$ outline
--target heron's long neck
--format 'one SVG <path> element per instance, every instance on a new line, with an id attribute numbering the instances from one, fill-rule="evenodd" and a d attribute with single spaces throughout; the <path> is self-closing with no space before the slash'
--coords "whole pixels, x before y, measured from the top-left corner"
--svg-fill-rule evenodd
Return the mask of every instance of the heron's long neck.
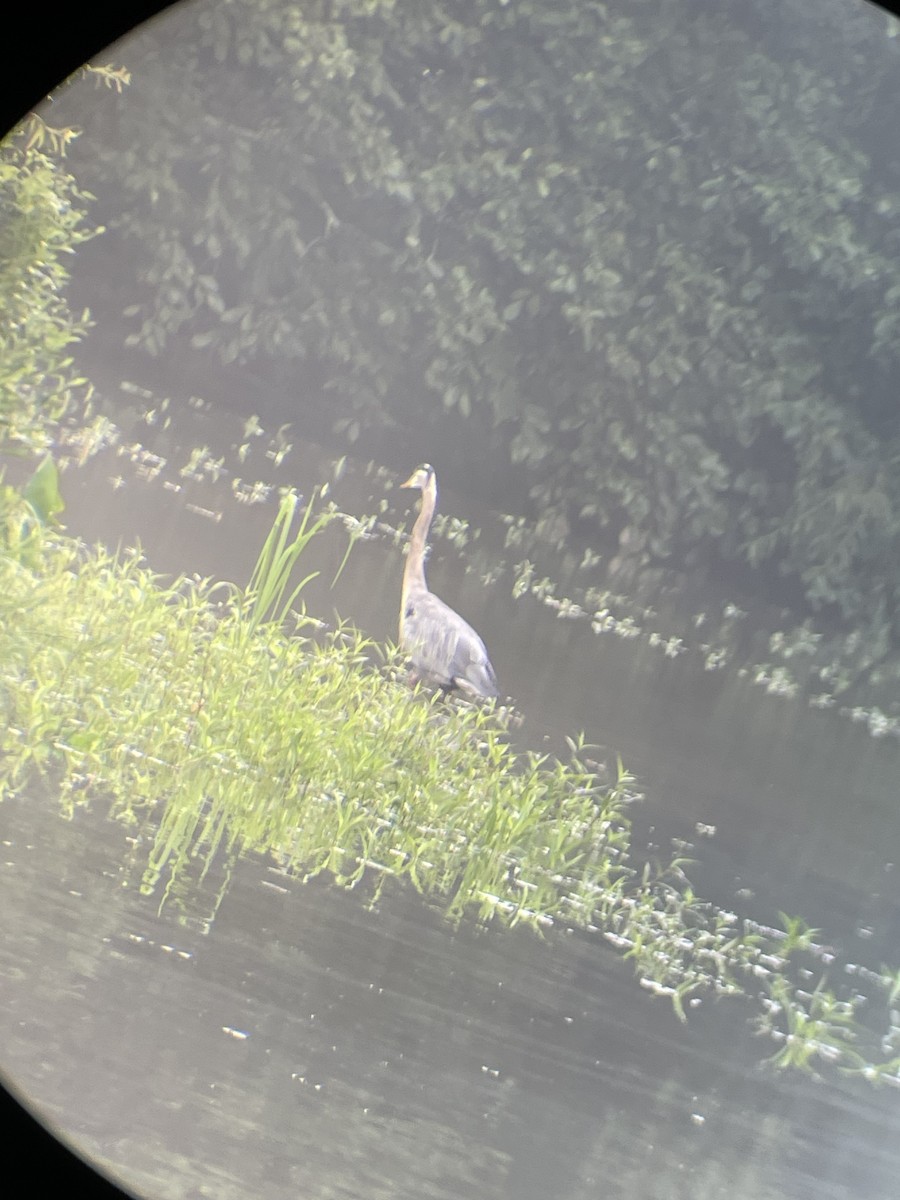
<path id="1" fill-rule="evenodd" d="M 408 593 L 412 587 L 427 588 L 424 570 L 424 559 L 428 533 L 436 505 L 436 487 L 433 479 L 422 492 L 422 507 L 412 531 L 404 572 L 402 594 L 404 608 Z"/>

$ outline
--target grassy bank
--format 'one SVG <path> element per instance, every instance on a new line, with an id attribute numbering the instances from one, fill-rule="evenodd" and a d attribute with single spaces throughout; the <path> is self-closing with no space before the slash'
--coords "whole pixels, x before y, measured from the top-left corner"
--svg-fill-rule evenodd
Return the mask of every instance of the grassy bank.
<path id="1" fill-rule="evenodd" d="M 294 496 L 286 496 L 248 589 L 193 578 L 165 579 L 151 572 L 136 553 L 112 554 L 45 531 L 30 509 L 5 491 L 0 579 L 0 797 L 47 780 L 68 814 L 96 799 L 149 830 L 143 890 L 165 896 L 179 880 L 202 875 L 221 852 L 268 854 L 300 879 L 323 875 L 376 896 L 387 882 L 406 882 L 442 905 L 452 921 L 473 917 L 514 925 L 579 927 L 602 936 L 633 961 L 643 988 L 669 998 L 679 1016 L 706 997 L 731 996 L 752 1004 L 758 1030 L 777 1042 L 777 1065 L 832 1065 L 900 1084 L 900 1031 L 890 1015 L 900 990 L 896 973 L 868 971 L 868 989 L 843 996 L 824 985 L 826 952 L 803 922 L 786 920 L 784 929 L 763 928 L 695 898 L 679 861 L 638 865 L 633 861 L 628 810 L 635 793 L 624 769 L 611 786 L 588 767 L 576 742 L 566 763 L 513 748 L 500 710 L 445 702 L 408 687 L 396 657 L 349 627 L 328 630 L 298 611 L 293 572 L 307 543 L 330 517 L 307 510 L 297 525 Z M 888 1013 L 888 1028 L 862 1029 L 856 1009 L 870 1000 Z"/>
<path id="2" fill-rule="evenodd" d="M 561 916 L 589 923 L 627 873 L 626 777 L 609 790 L 575 759 L 567 765 L 513 752 L 490 710 L 449 705 L 410 691 L 388 659 L 380 670 L 370 665 L 377 652 L 358 631 L 343 628 L 323 633 L 311 618 L 291 617 L 291 637 L 273 613 L 287 603 L 268 577 L 247 592 L 197 579 L 166 581 L 151 573 L 134 554 L 85 553 L 69 540 L 47 543 L 39 571 L 9 557 L 3 559 L 0 608 L 5 719 L 2 778 L 4 788 L 22 787 L 36 770 L 59 778 L 66 810 L 97 795 L 112 796 L 116 813 L 129 817 L 151 808 L 159 814 L 160 830 L 150 861 L 151 877 L 177 870 L 185 852 L 211 854 L 222 843 L 276 854 L 306 877 L 326 870 L 342 883 L 356 882 L 364 872 L 409 879 L 419 890 L 442 898 L 455 918 L 472 908 L 514 922 L 546 923 Z M 288 500 L 276 535 L 283 542 L 292 504 Z"/>

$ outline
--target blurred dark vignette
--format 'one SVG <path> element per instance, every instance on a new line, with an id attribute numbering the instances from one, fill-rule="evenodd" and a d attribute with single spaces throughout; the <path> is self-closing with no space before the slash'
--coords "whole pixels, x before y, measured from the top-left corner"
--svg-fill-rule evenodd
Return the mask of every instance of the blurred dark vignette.
<path id="1" fill-rule="evenodd" d="M 48 4 L 17 9 L 15 18 L 8 11 L 1 25 L 10 46 L 18 45 L 17 66 L 6 74 L 0 94 L 0 133 L 5 134 L 56 87 L 82 65 L 139 24 L 172 5 L 172 1 L 150 0 L 104 0 L 85 6 L 74 6 L 59 0 L 53 0 Z"/>
<path id="2" fill-rule="evenodd" d="M 54 1136 L 52 1132 L 31 1115 L 16 1096 L 8 1090 L 0 1078 L 0 1125 L 4 1132 L 5 1154 L 5 1169 L 9 1183 L 9 1196 L 15 1197 L 37 1193 L 65 1194 L 75 1200 L 122 1200 L 131 1196 L 102 1176 Z"/>

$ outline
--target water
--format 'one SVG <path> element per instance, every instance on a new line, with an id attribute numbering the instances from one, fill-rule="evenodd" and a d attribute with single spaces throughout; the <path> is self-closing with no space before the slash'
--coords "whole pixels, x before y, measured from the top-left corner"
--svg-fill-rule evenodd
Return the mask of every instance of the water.
<path id="1" fill-rule="evenodd" d="M 291 885 L 256 861 L 243 864 L 208 936 L 183 925 L 126 886 L 129 845 L 123 831 L 94 813 L 61 823 L 48 805 L 18 802 L 4 805 L 4 867 L 0 881 L 6 933 L 2 945 L 4 1066 L 42 1116 L 126 1184 L 148 1195 L 478 1197 L 614 1196 L 894 1196 L 897 1165 L 893 1094 L 843 1093 L 793 1077 L 762 1074 L 736 1014 L 710 1013 L 683 1030 L 665 1005 L 643 996 L 617 955 L 588 938 L 536 939 L 530 934 L 450 930 L 414 896 L 394 894 L 372 913 L 355 896 L 320 885 Z"/>
<path id="2" fill-rule="evenodd" d="M 130 833 L 93 810 L 64 823 L 48 795 L 3 804 L 2 945 L 3 1071 L 44 1118 L 127 1187 L 152 1196 L 379 1196 L 427 1198 L 589 1196 L 889 1197 L 897 1191 L 896 1092 L 772 1072 L 758 1065 L 773 1047 L 750 1036 L 749 1010 L 737 1002 L 701 1005 L 682 1026 L 667 1003 L 643 992 L 627 964 L 598 937 L 448 927 L 438 911 L 410 892 L 388 892 L 373 912 L 358 894 L 289 880 L 259 860 L 239 861 L 213 921 L 218 878 L 179 904 L 141 896 Z M 526 716 L 519 739 L 556 746 L 561 732 L 585 728 L 590 739 L 623 756 L 648 794 L 636 821 L 636 841 L 666 847 L 672 835 L 692 842 L 697 863 L 690 871 L 699 893 L 765 921 L 783 910 L 800 913 L 852 962 L 895 963 L 900 955 L 900 892 L 892 866 L 900 850 L 900 823 L 895 804 L 896 743 L 875 741 L 837 717 L 659 656 L 637 642 L 598 637 L 540 607 L 473 584 L 458 557 L 438 546 L 429 579 L 484 635 L 504 684 Z M 139 462 L 109 446 L 64 476 L 69 530 L 113 544 L 139 539 L 153 567 L 246 580 L 274 507 L 236 505 L 227 478 L 193 485 L 177 470 L 192 442 L 179 449 L 157 480 L 141 479 Z M 334 607 L 380 639 L 394 633 L 402 557 L 387 537 L 359 543 L 335 591 L 328 587 L 347 541 L 336 528 L 315 550 L 322 575 L 307 597 L 312 612 L 328 615 Z M 348 511 L 367 512 L 385 487 L 351 464 L 334 492 Z M 307 490 L 332 471 L 320 449 L 298 444 L 279 471 Z M 442 506 L 455 514 L 467 507 L 447 483 Z M 716 826 L 713 838 L 697 834 L 697 821 Z"/>

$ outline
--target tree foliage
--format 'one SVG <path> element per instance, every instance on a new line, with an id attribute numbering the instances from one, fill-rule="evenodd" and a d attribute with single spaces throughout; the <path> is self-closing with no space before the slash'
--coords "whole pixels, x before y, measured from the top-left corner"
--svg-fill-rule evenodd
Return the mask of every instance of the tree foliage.
<path id="1" fill-rule="evenodd" d="M 89 197 L 60 163 L 75 133 L 70 129 L 55 129 L 34 115 L 0 147 L 0 295 L 4 317 L 0 332 L 0 445 L 6 451 L 30 451 L 46 447 L 49 423 L 62 415 L 75 393 L 82 391 L 87 381 L 77 375 L 69 348 L 82 337 L 88 326 L 88 314 L 74 315 L 63 293 L 70 274 L 64 257 L 93 234 L 85 222 L 85 208 Z"/>
<path id="2" fill-rule="evenodd" d="M 302 371 L 318 382 L 336 431 L 347 438 L 406 419 L 411 395 L 421 396 L 431 430 L 455 422 L 473 448 L 510 456 L 520 467 L 548 536 L 618 540 L 641 561 L 736 562 L 789 575 L 802 584 L 808 602 L 891 632 L 898 596 L 900 426 L 895 402 L 900 288 L 898 167 L 878 153 L 892 136 L 898 41 L 884 16 L 840 3 L 725 5 L 525 0 L 423 0 L 413 6 L 389 0 L 222 0 L 185 9 L 146 30 L 129 57 L 138 81 L 130 96 L 102 115 L 81 160 L 115 223 L 120 250 L 138 271 L 118 278 L 111 297 L 131 323 L 131 342 L 157 355 L 180 343 L 226 363 L 275 362 L 286 382 Z"/>

